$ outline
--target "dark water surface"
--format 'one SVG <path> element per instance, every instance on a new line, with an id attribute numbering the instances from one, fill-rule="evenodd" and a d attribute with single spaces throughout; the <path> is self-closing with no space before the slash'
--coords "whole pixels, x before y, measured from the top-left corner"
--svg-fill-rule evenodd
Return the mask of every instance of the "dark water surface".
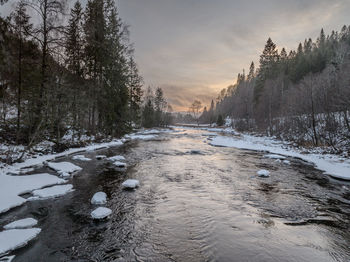
<path id="1" fill-rule="evenodd" d="M 286 165 L 263 157 L 263 153 L 211 146 L 206 143 L 201 131 L 188 130 L 184 132 L 160 135 L 158 139 L 150 141 L 132 141 L 118 148 L 84 154 L 94 160 L 87 162 L 71 161 L 83 167 L 83 171 L 73 178 L 74 192 L 53 200 L 33 201 L 0 217 L 0 226 L 17 218 L 31 216 L 39 220 L 39 226 L 42 230 L 38 238 L 25 247 L 15 252 L 15 262 L 66 261 L 277 261 L 350 261 L 350 232 L 349 228 L 350 208 L 350 186 L 325 176 L 311 166 L 295 159 L 289 159 L 292 165 Z M 111 218 L 104 222 L 91 221 L 90 214 L 94 207 L 89 202 L 96 191 L 103 191 L 107 193 L 109 200 L 106 206 L 113 210 Z M 94 154 L 125 155 L 129 166 L 127 172 L 107 171 L 102 161 L 95 160 Z M 141 187 L 135 191 L 123 191 L 119 185 L 127 178 L 140 179 Z M 256 171 L 263 168 L 271 171 L 270 178 L 257 178 Z M 200 150 L 201 154 L 190 154 L 191 149 Z"/>

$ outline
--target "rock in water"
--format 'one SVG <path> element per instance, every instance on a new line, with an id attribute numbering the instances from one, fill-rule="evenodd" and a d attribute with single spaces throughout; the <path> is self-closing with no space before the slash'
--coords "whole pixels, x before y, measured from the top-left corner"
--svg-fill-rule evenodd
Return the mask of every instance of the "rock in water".
<path id="1" fill-rule="evenodd" d="M 104 219 L 106 218 L 112 214 L 112 210 L 108 208 L 104 207 L 99 207 L 95 209 L 95 210 L 91 212 L 91 217 L 94 219 Z"/>
<path id="2" fill-rule="evenodd" d="M 128 179 L 122 183 L 122 187 L 125 189 L 136 189 L 134 188 L 139 187 L 139 183 L 140 184 L 138 180 L 134 179 Z"/>
<path id="3" fill-rule="evenodd" d="M 107 197 L 106 193 L 102 192 L 98 192 L 94 194 L 91 200 L 91 204 L 96 205 L 102 205 L 107 203 Z"/>
<path id="4" fill-rule="evenodd" d="M 270 172 L 268 170 L 262 169 L 261 171 L 260 169 L 257 173 L 259 177 L 269 177 L 270 176 Z"/>

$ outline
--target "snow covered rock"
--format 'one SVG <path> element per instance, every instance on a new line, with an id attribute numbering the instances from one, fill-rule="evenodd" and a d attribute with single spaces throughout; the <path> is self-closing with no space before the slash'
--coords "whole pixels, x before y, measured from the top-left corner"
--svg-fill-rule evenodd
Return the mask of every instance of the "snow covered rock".
<path id="1" fill-rule="evenodd" d="M 96 159 L 98 160 L 102 160 L 106 158 L 106 156 L 104 155 L 96 155 Z"/>
<path id="2" fill-rule="evenodd" d="M 83 155 L 76 155 L 72 157 L 73 160 L 88 161 L 92 160 L 91 159 L 86 157 Z"/>
<path id="3" fill-rule="evenodd" d="M 126 168 L 127 164 L 123 162 L 117 161 L 116 161 L 112 164 L 118 168 Z"/>
<path id="4" fill-rule="evenodd" d="M 66 185 L 59 185 L 42 189 L 32 191 L 33 197 L 29 198 L 31 200 L 40 199 L 44 199 L 58 197 L 66 194 L 73 191 L 73 185 L 70 184 Z"/>
<path id="5" fill-rule="evenodd" d="M 24 219 L 18 220 L 8 224 L 4 226 L 4 229 L 8 230 L 9 229 L 20 229 L 32 227 L 36 225 L 38 221 L 36 219 L 30 218 L 26 218 Z"/>
<path id="6" fill-rule="evenodd" d="M 139 187 L 140 184 L 138 180 L 134 179 L 128 179 L 122 183 L 122 187 L 125 189 L 136 189 L 134 188 Z"/>
<path id="7" fill-rule="evenodd" d="M 60 172 L 71 173 L 69 174 L 82 170 L 82 168 L 69 162 L 51 162 L 47 163 L 48 167 L 58 172 L 59 174 Z"/>
<path id="8" fill-rule="evenodd" d="M 107 158 L 107 160 L 112 162 L 119 161 L 125 161 L 126 160 L 124 156 L 118 155 L 115 156 Z"/>
<path id="9" fill-rule="evenodd" d="M 102 219 L 106 218 L 112 214 L 112 210 L 108 208 L 104 207 L 99 207 L 97 208 L 93 211 L 91 213 L 91 217 L 94 219 Z"/>
<path id="10" fill-rule="evenodd" d="M 29 229 L 15 229 L 7 230 L 0 232 L 0 255 L 16 249 L 25 246 L 28 242 L 32 240 L 41 232 L 41 228 L 31 228 Z"/>
<path id="11" fill-rule="evenodd" d="M 12 176 L 0 174 L 0 183 L 1 187 L 0 192 L 0 213 L 5 212 L 14 207 L 19 206 L 26 202 L 28 200 L 18 195 L 29 193 L 34 190 L 53 185 L 66 183 L 67 181 L 52 175 L 44 173 L 45 174 L 40 174 L 20 176 Z"/>
<path id="12" fill-rule="evenodd" d="M 94 194 L 91 200 L 91 204 L 98 205 L 102 205 L 107 203 L 107 197 L 106 193 L 102 192 L 98 192 Z"/>
<path id="13" fill-rule="evenodd" d="M 257 173 L 259 177 L 269 177 L 270 176 L 270 172 L 268 170 L 262 169 L 261 171 L 260 169 Z"/>
<path id="14" fill-rule="evenodd" d="M 290 165 L 291 162 L 288 160 L 283 160 L 283 163 L 287 165 Z"/>
<path id="15" fill-rule="evenodd" d="M 281 160 L 286 158 L 286 157 L 281 155 L 275 154 L 267 154 L 263 156 L 266 158 L 277 159 Z"/>

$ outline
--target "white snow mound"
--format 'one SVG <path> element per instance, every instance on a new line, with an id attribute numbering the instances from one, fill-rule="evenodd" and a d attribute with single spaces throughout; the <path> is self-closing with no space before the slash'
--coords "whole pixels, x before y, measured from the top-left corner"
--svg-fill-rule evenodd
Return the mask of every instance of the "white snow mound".
<path id="1" fill-rule="evenodd" d="M 59 185 L 42 189 L 32 191 L 33 197 L 29 198 L 31 200 L 40 199 L 44 199 L 58 197 L 66 194 L 73 191 L 73 185 L 70 184 L 66 185 Z"/>
<path id="2" fill-rule="evenodd" d="M 269 177 L 270 176 L 270 172 L 268 170 L 262 169 L 261 171 L 260 169 L 257 173 L 259 177 Z"/>
<path id="3" fill-rule="evenodd" d="M 128 179 L 122 183 L 122 187 L 125 189 L 136 189 L 134 188 L 139 187 L 140 184 L 138 180 L 134 179 Z"/>
<path id="4" fill-rule="evenodd" d="M 125 168 L 127 166 L 126 163 L 118 161 L 116 161 L 112 164 L 119 168 Z"/>
<path id="5" fill-rule="evenodd" d="M 94 194 L 91 200 L 91 204 L 97 205 L 101 205 L 106 204 L 107 200 L 107 196 L 106 193 L 102 192 L 98 192 Z"/>
<path id="6" fill-rule="evenodd" d="M 115 156 L 107 158 L 108 161 L 113 161 L 111 162 L 120 161 L 125 161 L 126 160 L 124 156 L 118 155 Z"/>
<path id="7" fill-rule="evenodd" d="M 25 246 L 28 242 L 32 240 L 41 232 L 41 228 L 31 228 L 29 229 L 15 229 L 7 230 L 0 232 L 0 255 L 16 249 Z"/>
<path id="8" fill-rule="evenodd" d="M 30 218 L 26 218 L 24 219 L 18 220 L 8 224 L 4 226 L 4 229 L 8 230 L 9 229 L 20 229 L 32 227 L 36 225 L 38 221 L 36 219 Z"/>
<path id="9" fill-rule="evenodd" d="M 70 174 L 75 172 L 78 171 L 82 170 L 82 168 L 69 162 L 51 162 L 47 163 L 48 166 L 49 167 L 54 170 L 58 172 L 59 173 L 65 172 L 66 173 L 70 173 Z"/>
<path id="10" fill-rule="evenodd" d="M 97 208 L 93 211 L 91 213 L 91 217 L 94 219 L 102 219 L 106 218 L 112 214 L 112 210 L 108 208 L 104 207 L 99 207 Z"/>
<path id="11" fill-rule="evenodd" d="M 73 160 L 88 161 L 92 160 L 91 159 L 86 157 L 83 155 L 76 155 L 72 157 Z"/>

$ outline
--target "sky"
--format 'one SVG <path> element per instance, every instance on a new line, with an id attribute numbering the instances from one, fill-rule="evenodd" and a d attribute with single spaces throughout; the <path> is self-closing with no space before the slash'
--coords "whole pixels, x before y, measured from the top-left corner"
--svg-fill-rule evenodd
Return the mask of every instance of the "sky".
<path id="1" fill-rule="evenodd" d="M 332 30 L 340 30 L 344 24 L 350 25 L 350 0 L 214 0 L 116 0 L 120 15 L 124 22 L 130 26 L 131 40 L 134 44 L 135 50 L 135 58 L 144 79 L 145 86 L 160 87 L 164 90 L 165 95 L 175 111 L 187 111 L 194 99 L 199 99 L 205 105 L 209 105 L 211 100 L 216 98 L 220 90 L 234 83 L 237 75 L 244 69 L 248 70 L 251 61 L 257 62 L 266 42 L 269 36 L 276 43 L 278 48 L 296 49 L 298 43 L 309 37 L 315 39 L 323 27 L 327 35 Z M 3 14 L 8 5 L 0 8 Z M 76 1 L 67 0 L 72 3 Z"/>

